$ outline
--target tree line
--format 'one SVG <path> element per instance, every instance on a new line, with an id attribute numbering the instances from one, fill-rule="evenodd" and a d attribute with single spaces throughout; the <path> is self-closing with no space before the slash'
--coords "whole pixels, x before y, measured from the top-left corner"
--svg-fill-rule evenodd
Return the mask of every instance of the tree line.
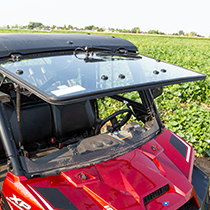
<path id="1" fill-rule="evenodd" d="M 6 28 L 10 29 L 19 29 L 38 30 L 73 30 L 78 31 L 78 30 L 82 31 L 86 30 L 85 31 L 104 32 L 110 32 L 129 33 L 135 33 L 140 34 L 138 33 L 145 34 L 151 34 L 166 35 L 165 33 L 158 30 L 149 30 L 148 32 L 144 31 L 141 31 L 139 27 L 134 27 L 134 28 L 130 30 L 128 29 L 110 28 L 106 29 L 102 27 L 98 27 L 93 25 L 86 26 L 83 28 L 78 28 L 73 26 L 69 24 L 70 25 L 58 26 L 54 25 L 50 26 L 46 26 L 40 22 L 29 22 L 29 24 L 24 26 L 18 26 L 17 24 L 13 26 L 11 26 L 7 25 Z M 186 36 L 199 36 L 196 32 L 192 32 L 188 33 L 185 34 L 183 30 L 181 30 L 177 33 L 173 33 L 172 35 Z"/>

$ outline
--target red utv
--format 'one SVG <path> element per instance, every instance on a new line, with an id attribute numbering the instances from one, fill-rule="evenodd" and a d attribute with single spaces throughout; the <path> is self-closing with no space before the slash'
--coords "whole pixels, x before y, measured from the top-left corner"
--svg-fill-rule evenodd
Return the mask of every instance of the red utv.
<path id="1" fill-rule="evenodd" d="M 181 210 L 208 209 L 208 193 L 209 177 L 194 164 L 194 151 L 192 147 L 173 132 L 164 127 L 159 116 L 154 99 L 162 93 L 162 87 L 171 84 L 205 79 L 205 75 L 157 60 L 146 57 L 138 54 L 136 46 L 125 40 L 113 37 L 92 35 L 12 34 L 0 35 L 0 70 L 1 76 L 0 91 L 0 117 L 1 191 L 1 197 L 0 210 L 56 209 L 83 210 L 137 210 L 177 209 Z"/>

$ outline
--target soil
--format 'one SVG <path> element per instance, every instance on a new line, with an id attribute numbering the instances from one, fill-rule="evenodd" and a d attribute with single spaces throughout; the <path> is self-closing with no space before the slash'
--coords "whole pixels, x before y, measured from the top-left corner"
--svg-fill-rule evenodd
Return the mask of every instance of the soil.
<path id="1" fill-rule="evenodd" d="M 198 157 L 196 158 L 195 159 L 195 164 L 202 170 L 210 177 L 210 161 L 209 157 Z M 208 210 L 210 210 L 210 204 L 209 205 Z M 208 202 L 210 203 L 210 201 Z"/>

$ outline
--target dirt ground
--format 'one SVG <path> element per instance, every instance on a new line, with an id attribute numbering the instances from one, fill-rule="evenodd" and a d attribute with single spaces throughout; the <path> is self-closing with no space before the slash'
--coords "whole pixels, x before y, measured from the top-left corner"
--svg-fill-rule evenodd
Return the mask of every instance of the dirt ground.
<path id="1" fill-rule="evenodd" d="M 202 170 L 210 177 L 210 159 L 207 157 L 198 157 L 196 158 L 195 159 L 195 164 Z M 210 206 L 209 204 L 208 210 L 210 210 Z"/>

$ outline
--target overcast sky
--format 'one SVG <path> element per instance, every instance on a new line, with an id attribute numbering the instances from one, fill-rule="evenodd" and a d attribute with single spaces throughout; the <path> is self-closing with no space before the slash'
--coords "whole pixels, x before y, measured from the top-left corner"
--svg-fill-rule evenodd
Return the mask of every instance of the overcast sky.
<path id="1" fill-rule="evenodd" d="M 186 33 L 194 31 L 201 35 L 210 36 L 210 0 L 131 0 L 85 0 L 38 0 L 34 1 L 28 0 L 2 0 L 1 3 L 0 22 L 0 26 L 13 25 L 27 25 L 30 21 L 44 23 L 42 24 L 51 26 L 54 25 L 58 26 L 69 25 L 75 26 L 80 28 L 91 25 L 108 28 L 108 27 L 124 29 L 131 29 L 134 27 L 139 27 L 141 31 L 147 31 L 151 29 L 158 30 L 167 33 L 173 33 L 182 30 Z"/>

